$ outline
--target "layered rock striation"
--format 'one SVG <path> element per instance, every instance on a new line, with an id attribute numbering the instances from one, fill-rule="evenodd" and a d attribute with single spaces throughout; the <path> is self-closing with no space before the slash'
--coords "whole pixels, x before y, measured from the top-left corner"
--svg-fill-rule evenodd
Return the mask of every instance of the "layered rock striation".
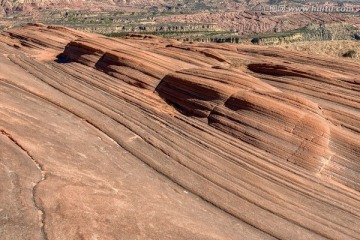
<path id="1" fill-rule="evenodd" d="M 2 183 L 1 199 L 13 204 L 21 199 L 21 205 L 1 205 L 1 239 L 22 239 L 26 236 L 36 239 L 302 239 L 360 239 L 360 105 L 359 64 L 335 59 L 316 57 L 276 48 L 222 44 L 184 43 L 150 36 L 134 35 L 124 39 L 112 39 L 93 34 L 85 34 L 68 28 L 40 25 L 32 25 L 1 33 L 0 40 L 0 136 Z"/>

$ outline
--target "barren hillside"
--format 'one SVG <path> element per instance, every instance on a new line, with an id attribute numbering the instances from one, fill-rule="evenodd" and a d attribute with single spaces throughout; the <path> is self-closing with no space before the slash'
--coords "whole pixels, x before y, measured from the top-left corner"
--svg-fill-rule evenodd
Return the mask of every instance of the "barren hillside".
<path id="1" fill-rule="evenodd" d="M 329 56 L 336 57 L 349 60 L 359 61 L 360 57 L 360 41 L 338 40 L 340 41 L 309 41 L 292 43 L 281 45 L 280 47 L 302 51 L 312 55 L 317 54 L 315 55 Z"/>

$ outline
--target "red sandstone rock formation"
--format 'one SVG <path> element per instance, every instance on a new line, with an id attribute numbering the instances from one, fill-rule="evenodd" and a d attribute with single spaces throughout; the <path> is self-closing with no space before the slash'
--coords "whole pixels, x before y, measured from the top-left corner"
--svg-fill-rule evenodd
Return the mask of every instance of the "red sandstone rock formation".
<path id="1" fill-rule="evenodd" d="M 360 233 L 360 64 L 336 59 L 315 57 L 281 49 L 252 46 L 217 44 L 184 43 L 153 37 L 134 36 L 127 39 L 111 39 L 98 35 L 86 34 L 63 27 L 32 25 L 0 34 L 0 167 L 1 175 L 0 239 L 226 239 L 359 239 Z"/>

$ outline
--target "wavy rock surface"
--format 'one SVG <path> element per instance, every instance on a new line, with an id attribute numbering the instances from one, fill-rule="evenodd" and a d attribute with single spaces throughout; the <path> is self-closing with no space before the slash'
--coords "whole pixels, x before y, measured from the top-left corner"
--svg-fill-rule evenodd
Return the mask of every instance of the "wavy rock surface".
<path id="1" fill-rule="evenodd" d="M 359 239 L 360 233 L 360 64 L 311 56 L 275 48 L 248 46 L 182 43 L 155 37 L 132 36 L 126 39 L 110 39 L 99 35 L 85 34 L 67 28 L 41 25 L 32 25 L 2 33 L 0 37 L 0 162 L 1 180 L 0 239 L 296 239 Z"/>

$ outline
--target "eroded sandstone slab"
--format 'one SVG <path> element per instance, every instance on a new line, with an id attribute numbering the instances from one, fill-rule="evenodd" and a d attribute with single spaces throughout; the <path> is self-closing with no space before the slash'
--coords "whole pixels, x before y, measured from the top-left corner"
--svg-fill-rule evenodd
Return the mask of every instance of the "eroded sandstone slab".
<path id="1" fill-rule="evenodd" d="M 360 233 L 360 144 L 359 64 L 327 58 L 314 57 L 280 49 L 251 46 L 182 43 L 159 38 L 136 37 L 125 39 L 111 39 L 91 34 L 84 34 L 67 28 L 33 25 L 1 33 L 0 44 L 0 163 L 1 178 L 0 239 L 143 239 L 359 239 Z"/>

